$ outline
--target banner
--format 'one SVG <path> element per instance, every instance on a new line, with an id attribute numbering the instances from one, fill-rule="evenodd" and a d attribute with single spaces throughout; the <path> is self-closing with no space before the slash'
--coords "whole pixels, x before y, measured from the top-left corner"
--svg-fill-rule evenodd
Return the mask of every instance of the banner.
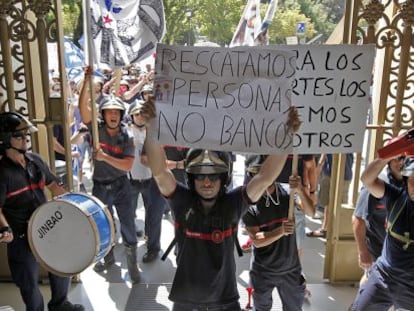
<path id="1" fill-rule="evenodd" d="M 291 103 L 290 99 L 292 80 L 295 73 L 294 53 L 289 51 L 268 50 L 255 48 L 223 48 L 201 47 L 169 46 L 158 44 L 156 56 L 154 90 L 157 103 L 157 118 L 153 120 L 148 135 L 164 144 L 191 147 L 197 147 L 216 150 L 261 152 L 265 153 L 291 153 L 293 138 L 286 125 L 287 116 Z"/>
<path id="2" fill-rule="evenodd" d="M 225 48 L 203 47 L 183 47 L 158 45 L 154 86 L 157 103 L 157 117 L 151 125 L 151 136 L 163 144 L 231 151 L 261 153 L 291 153 L 290 149 L 294 148 L 293 152 L 299 154 L 342 153 L 360 152 L 362 148 L 370 96 L 371 77 L 374 55 L 374 47 L 366 45 L 303 45 Z M 291 103 L 298 108 L 303 123 L 298 133 L 292 138 L 285 133 L 286 112 Z"/>
<path id="3" fill-rule="evenodd" d="M 111 69 L 118 68 L 137 62 L 147 57 L 154 52 L 156 44 L 161 40 L 165 32 L 165 24 L 164 9 L 162 0 L 125 0 L 121 1 L 103 0 L 92 0 L 90 4 L 91 23 L 88 37 L 93 39 L 93 50 L 94 60 L 100 69 L 111 68 Z"/>

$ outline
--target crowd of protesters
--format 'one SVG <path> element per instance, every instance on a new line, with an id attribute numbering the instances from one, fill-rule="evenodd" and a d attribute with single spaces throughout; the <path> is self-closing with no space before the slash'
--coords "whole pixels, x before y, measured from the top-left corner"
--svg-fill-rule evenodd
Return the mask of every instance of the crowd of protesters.
<path id="1" fill-rule="evenodd" d="M 175 223 L 175 250 L 177 269 L 170 295 L 175 310 L 240 310 L 239 299 L 234 277 L 235 267 L 233 247 L 238 248 L 237 227 L 241 219 L 249 238 L 244 250 L 253 250 L 250 275 L 255 310 L 272 310 L 272 290 L 277 287 L 285 310 L 301 310 L 305 297 L 311 295 L 306 286 L 301 260 L 305 235 L 305 215 L 312 217 L 320 204 L 325 211 L 321 229 L 307 233 L 308 237 L 326 238 L 329 218 L 329 178 L 333 155 L 305 155 L 301 157 L 299 175 L 283 172 L 291 167 L 291 163 L 285 164 L 286 156 L 251 156 L 246 158 L 246 177 L 244 185 L 233 189 L 231 183 L 234 154 L 230 153 L 160 145 L 146 139 L 146 130 L 150 120 L 155 116 L 155 101 L 158 95 L 154 87 L 154 69 L 150 66 L 140 67 L 132 64 L 118 72 L 105 71 L 96 76 L 88 66 L 81 81 L 68 80 L 68 122 L 70 130 L 70 154 L 78 184 L 77 191 L 88 192 L 104 201 L 113 216 L 115 206 L 126 256 L 130 281 L 137 284 L 141 281 L 137 253 L 138 238 L 144 236 L 147 241 L 147 251 L 142 257 L 143 264 L 156 261 L 161 251 L 162 215 L 170 213 Z M 365 272 L 364 282 L 352 306 L 353 310 L 386 310 L 393 305 L 408 311 L 414 304 L 412 281 L 399 277 L 400 273 L 414 274 L 411 266 L 413 226 L 403 219 L 410 219 L 413 199 L 412 181 L 414 170 L 412 158 L 375 159 L 362 174 L 364 185 L 353 220 L 361 267 Z M 62 125 L 56 125 L 53 132 L 56 161 L 66 161 Z M 0 212 L 0 223 L 5 230 L 0 236 L 0 241 L 9 242 L 13 240 L 13 217 Z M 91 101 L 94 97 L 98 113 L 99 148 L 93 149 Z M 349 182 L 352 178 L 353 154 L 347 154 L 346 160 L 345 184 L 341 203 L 348 203 Z M 93 267 L 97 273 L 103 273 L 115 264 L 115 252 L 111 251 Z M 139 194 L 142 196 L 145 209 L 145 228 L 137 228 L 135 220 Z M 61 97 L 62 85 L 58 75 L 52 74 L 50 84 L 50 97 Z M 93 189 L 87 189 L 82 181 L 85 159 L 91 164 Z M 288 218 L 289 191 L 296 193 L 294 218 Z M 23 135 L 22 130 L 1 128 L 10 141 Z M 298 129 L 298 117 L 293 109 L 289 120 L 292 133 Z M 0 210 L 8 211 L 7 193 L 0 192 Z M 388 180 L 376 177 L 388 163 Z M 67 302 L 66 291 L 62 291 L 61 304 L 82 309 Z M 30 293 L 21 293 L 26 303 L 31 302 Z M 10 144 L 3 146 L 5 158 L 9 157 L 5 150 L 15 147 Z M 54 190 L 55 176 L 47 175 Z M 89 89 L 88 79 L 92 80 L 93 91 Z M 15 281 L 20 287 L 24 287 L 16 276 Z M 386 222 L 389 229 L 383 229 Z"/>

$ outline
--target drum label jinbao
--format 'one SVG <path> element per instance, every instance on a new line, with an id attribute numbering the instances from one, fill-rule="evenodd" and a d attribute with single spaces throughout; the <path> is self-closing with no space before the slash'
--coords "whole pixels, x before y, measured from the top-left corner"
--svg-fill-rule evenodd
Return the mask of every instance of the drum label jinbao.
<path id="1" fill-rule="evenodd" d="M 47 219 L 41 227 L 37 229 L 38 234 L 40 239 L 43 239 L 49 231 L 53 229 L 58 222 L 63 219 L 63 215 L 60 211 L 56 211 L 49 219 Z"/>

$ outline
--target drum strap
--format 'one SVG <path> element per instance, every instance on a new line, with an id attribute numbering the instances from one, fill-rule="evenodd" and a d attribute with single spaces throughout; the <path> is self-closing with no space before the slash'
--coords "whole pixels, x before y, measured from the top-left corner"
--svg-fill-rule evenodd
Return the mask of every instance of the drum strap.
<path id="1" fill-rule="evenodd" d="M 173 240 L 172 240 L 164 253 L 161 258 L 162 261 L 166 261 L 165 260 L 168 256 L 174 246 L 176 245 L 177 241 L 175 237 L 174 236 Z"/>

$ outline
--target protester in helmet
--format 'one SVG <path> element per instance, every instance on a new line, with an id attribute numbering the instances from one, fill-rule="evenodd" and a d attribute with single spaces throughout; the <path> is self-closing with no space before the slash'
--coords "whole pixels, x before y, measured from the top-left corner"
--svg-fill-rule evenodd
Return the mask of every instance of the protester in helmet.
<path id="1" fill-rule="evenodd" d="M 130 184 L 126 174 L 131 170 L 134 161 L 135 151 L 134 141 L 132 135 L 127 131 L 127 127 L 122 123 L 122 119 L 125 112 L 125 107 L 123 102 L 118 98 L 111 96 L 105 99 L 100 107 L 102 118 L 98 123 L 99 143 L 98 149 L 94 151 L 95 165 L 92 178 L 93 182 L 92 194 L 100 199 L 109 209 L 114 216 L 113 206 L 116 207 L 117 213 L 121 226 L 121 233 L 127 256 L 127 264 L 131 282 L 136 283 L 140 281 L 140 276 L 137 264 L 136 252 L 137 248 L 137 239 L 135 229 L 135 207 L 132 205 Z M 89 98 L 89 91 L 86 83 L 81 90 L 79 100 L 79 108 L 83 124 L 87 126 L 92 133 L 92 114 L 88 104 Z M 113 248 L 105 257 L 103 262 L 98 262 L 94 268 L 96 272 L 101 272 L 112 266 L 115 262 Z M 91 68 L 87 67 L 85 71 L 85 77 L 91 76 L 92 72 Z"/>
<path id="2" fill-rule="evenodd" d="M 172 311 L 200 310 L 240 310 L 239 299 L 235 272 L 236 268 L 234 256 L 235 239 L 240 218 L 246 212 L 249 205 L 259 200 L 265 190 L 276 178 L 283 166 L 287 155 L 270 155 L 263 164 L 262 170 L 245 186 L 226 191 L 226 183 L 229 178 L 230 164 L 230 158 L 228 153 L 208 150 L 195 149 L 188 152 L 186 160 L 186 171 L 188 186 L 177 182 L 171 170 L 167 168 L 166 157 L 163 147 L 147 138 L 145 148 L 150 166 L 161 193 L 167 198 L 175 217 L 176 227 L 180 230 L 176 272 L 169 297 L 174 303 Z M 298 128 L 300 123 L 296 109 L 292 109 L 289 114 L 288 126 L 294 133 Z M 147 109 L 149 115 L 154 113 L 153 102 L 149 100 Z"/>
<path id="3" fill-rule="evenodd" d="M 161 227 L 163 212 L 166 204 L 165 200 L 161 195 L 155 181 L 152 177 L 152 173 L 150 169 L 147 165 L 147 157 L 143 147 L 146 135 L 146 121 L 141 114 L 141 109 L 143 109 L 144 101 L 140 100 L 136 100 L 129 108 L 128 113 L 132 119 L 132 123 L 129 129 L 134 138 L 135 148 L 135 158 L 133 166 L 128 175 L 131 183 L 131 195 L 134 208 L 137 208 L 139 195 L 141 194 L 143 200 L 145 211 L 145 234 L 147 237 L 147 241 L 146 245 L 147 251 L 144 255 L 142 261 L 148 263 L 156 260 L 161 249 Z M 142 236 L 143 232 L 138 230 L 136 235 Z"/>
<path id="4" fill-rule="evenodd" d="M 248 212 L 242 218 L 253 245 L 253 254 L 250 271 L 250 281 L 253 288 L 253 302 L 256 310 L 271 311 L 273 306 L 272 291 L 277 288 L 284 310 L 302 310 L 305 293 L 305 280 L 302 274 L 302 270 L 295 237 L 295 220 L 288 217 L 290 197 L 288 187 L 276 181 L 277 175 L 275 181 L 269 185 L 257 203 L 249 208 Z M 305 213 L 309 215 L 314 215 L 314 206 L 311 198 L 298 175 L 291 175 L 289 179 L 290 191 L 297 193 L 296 204 L 300 203 Z M 249 157 L 246 161 L 247 165 L 247 178 L 251 179 L 259 172 L 267 156 L 259 155 Z"/>
<path id="5" fill-rule="evenodd" d="M 364 270 L 364 274 L 361 279 L 360 286 L 365 282 L 373 263 L 381 254 L 384 240 L 386 235 L 387 211 L 383 199 L 376 198 L 369 193 L 368 189 L 364 187 L 359 194 L 357 203 L 352 217 L 353 231 L 358 250 L 359 267 Z M 398 187 L 404 187 L 404 181 L 401 172 L 402 166 L 404 162 L 405 156 L 398 156 L 388 162 L 386 170 L 386 174 L 381 174 L 380 178 L 388 183 Z"/>
<path id="6" fill-rule="evenodd" d="M 37 131 L 33 124 L 20 114 L 15 112 L 0 113 L 0 153 L 2 157 L 0 161 L 0 242 L 7 243 L 8 262 L 13 280 L 19 289 L 27 310 L 44 310 L 44 301 L 38 284 L 39 270 L 39 265 L 30 248 L 27 236 L 27 227 L 31 216 L 38 207 L 47 202 L 47 198 L 44 189 L 45 184 L 54 197 L 66 192 L 58 183 L 58 178 L 52 174 L 48 166 L 39 154 L 28 151 L 29 135 Z M 84 306 L 70 303 L 67 298 L 71 278 L 62 277 L 49 273 L 49 278 L 52 295 L 48 305 L 48 309 L 65 311 L 72 310 L 80 311 L 84 310 Z"/>
<path id="7" fill-rule="evenodd" d="M 37 128 L 33 126 L 33 124 L 20 114 L 13 112 L 0 114 L 2 117 L 0 125 L 0 155 L 4 155 L 6 150 L 10 148 L 13 149 L 22 154 L 26 153 L 27 149 L 27 141 L 26 136 L 31 134 L 37 132 Z M 22 144 L 20 146 L 16 146 L 12 145 L 12 138 L 22 138 L 19 140 Z"/>
<path id="8" fill-rule="evenodd" d="M 142 88 L 141 92 L 141 96 L 143 100 L 147 101 L 149 97 L 147 96 L 153 95 L 153 88 L 152 84 L 148 84 L 147 82 Z"/>
<path id="9" fill-rule="evenodd" d="M 405 159 L 401 173 L 405 183 L 404 187 L 400 188 L 386 182 L 379 177 L 380 172 L 392 158 L 376 158 L 366 168 L 361 177 L 363 183 L 374 197 L 383 199 L 387 210 L 387 232 L 381 254 L 372 267 L 367 282 L 360 288 L 351 310 L 365 311 L 370 310 L 387 310 L 392 306 L 399 310 L 411 310 L 414 305 L 414 185 L 414 157 Z"/>

